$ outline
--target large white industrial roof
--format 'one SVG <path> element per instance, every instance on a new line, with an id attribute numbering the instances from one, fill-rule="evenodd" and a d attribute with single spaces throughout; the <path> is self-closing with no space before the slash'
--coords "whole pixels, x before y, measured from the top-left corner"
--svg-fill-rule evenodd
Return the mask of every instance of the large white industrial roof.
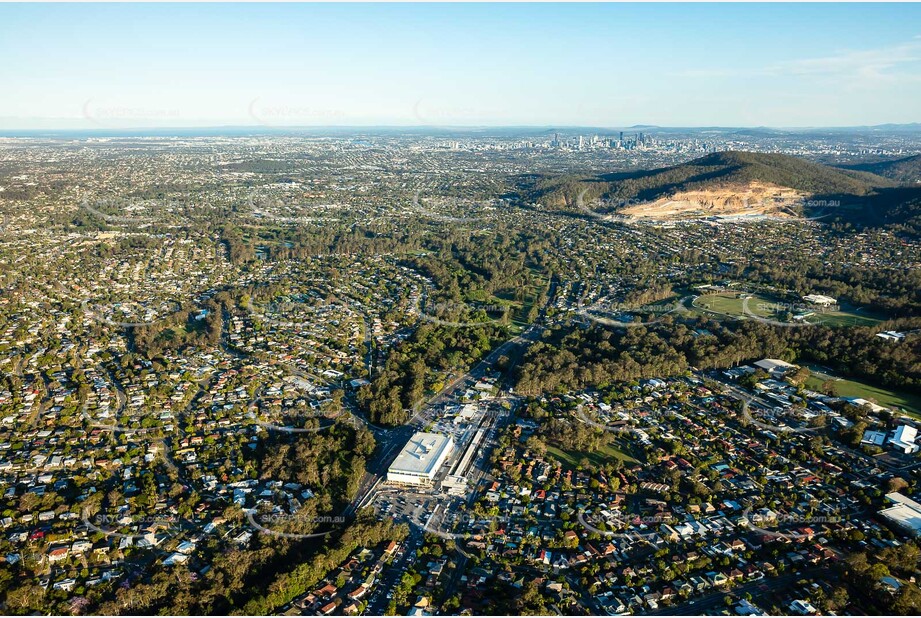
<path id="1" fill-rule="evenodd" d="M 392 472 L 415 474 L 431 474 L 440 458 L 448 447 L 451 438 L 445 435 L 425 432 L 417 432 L 410 439 L 388 470 Z"/>

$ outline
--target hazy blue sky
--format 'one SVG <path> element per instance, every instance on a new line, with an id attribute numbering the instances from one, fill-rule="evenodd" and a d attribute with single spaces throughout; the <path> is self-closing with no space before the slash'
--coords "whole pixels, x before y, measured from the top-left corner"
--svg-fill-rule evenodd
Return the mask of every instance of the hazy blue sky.
<path id="1" fill-rule="evenodd" d="M 921 4 L 698 5 L 682 4 L 435 4 L 21 5 L 1 4 L 0 9 L 0 128 L 244 125 L 355 125 L 359 124 L 442 125 L 712 125 L 828 126 L 921 121 Z"/>

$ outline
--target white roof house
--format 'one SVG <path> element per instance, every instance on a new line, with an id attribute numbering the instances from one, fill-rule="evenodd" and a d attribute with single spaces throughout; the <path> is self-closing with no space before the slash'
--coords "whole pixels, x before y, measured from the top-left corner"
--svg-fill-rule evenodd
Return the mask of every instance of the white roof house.
<path id="1" fill-rule="evenodd" d="M 794 600 L 790 605 L 791 612 L 800 615 L 808 615 L 817 614 L 818 610 L 809 602 L 805 600 Z"/>
<path id="2" fill-rule="evenodd" d="M 812 294 L 803 296 L 803 300 L 807 302 L 815 305 L 826 306 L 831 306 L 837 304 L 837 300 L 834 298 L 828 296 L 816 294 Z"/>
<path id="3" fill-rule="evenodd" d="M 163 560 L 163 566 L 171 566 L 184 563 L 189 560 L 189 555 L 177 552 L 175 552 Z"/>
<path id="4" fill-rule="evenodd" d="M 888 408 L 881 406 L 870 401 L 862 398 L 845 398 L 845 400 L 854 405 L 864 407 L 868 407 L 872 412 L 876 413 L 888 410 Z"/>
<path id="5" fill-rule="evenodd" d="M 905 338 L 906 334 L 902 332 L 892 331 L 884 331 L 876 334 L 875 336 L 883 339 L 893 341 L 900 341 Z"/>

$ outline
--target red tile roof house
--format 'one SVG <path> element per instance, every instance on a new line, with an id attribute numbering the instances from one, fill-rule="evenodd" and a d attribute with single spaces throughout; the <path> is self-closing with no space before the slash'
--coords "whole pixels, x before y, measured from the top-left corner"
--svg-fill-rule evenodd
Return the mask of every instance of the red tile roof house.
<path id="1" fill-rule="evenodd" d="M 735 539 L 728 543 L 730 548 L 734 551 L 743 551 L 746 547 L 744 542 L 739 539 Z"/>
<path id="2" fill-rule="evenodd" d="M 350 572 L 354 570 L 359 566 L 359 561 L 355 558 L 350 559 L 342 568 L 344 570 Z"/>
<path id="3" fill-rule="evenodd" d="M 308 607 L 312 605 L 316 602 L 317 598 L 314 593 L 309 593 L 302 599 L 300 603 L 296 604 L 303 609 Z"/>

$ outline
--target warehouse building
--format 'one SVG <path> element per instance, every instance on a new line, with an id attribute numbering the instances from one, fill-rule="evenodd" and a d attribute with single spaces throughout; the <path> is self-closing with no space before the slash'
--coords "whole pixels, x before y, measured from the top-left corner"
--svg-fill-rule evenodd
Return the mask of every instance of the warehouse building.
<path id="1" fill-rule="evenodd" d="M 910 498 L 898 492 L 894 492 L 885 495 L 886 502 L 894 505 L 887 508 L 882 509 L 879 514 L 897 525 L 913 536 L 917 537 L 921 536 L 921 504 Z"/>
<path id="2" fill-rule="evenodd" d="M 445 435 L 422 432 L 416 432 L 404 447 L 388 470 L 386 482 L 400 485 L 431 486 L 437 472 L 453 451 L 454 445 L 452 438 Z"/>

